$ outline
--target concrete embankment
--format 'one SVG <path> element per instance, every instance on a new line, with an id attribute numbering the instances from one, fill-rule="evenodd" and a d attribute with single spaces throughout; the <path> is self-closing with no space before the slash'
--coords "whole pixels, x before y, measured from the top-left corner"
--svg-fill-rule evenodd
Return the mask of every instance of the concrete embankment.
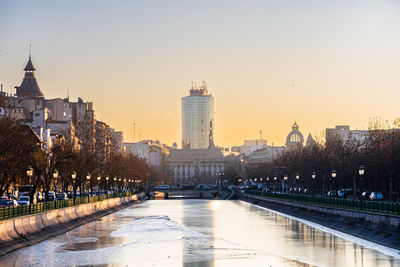
<path id="1" fill-rule="evenodd" d="M 241 194 L 240 199 L 251 203 L 287 214 L 296 217 L 316 223 L 326 227 L 346 233 L 369 241 L 400 250 L 400 216 L 361 211 L 317 205 L 294 202 L 254 195 L 246 194 Z"/>
<path id="2" fill-rule="evenodd" d="M 102 201 L 48 211 L 40 213 L 24 216 L 2 221 L 0 221 L 0 256 L 8 253 L 14 250 L 40 242 L 48 238 L 68 231 L 79 226 L 126 207 L 131 204 L 140 200 L 144 194 L 130 196 L 119 198 L 113 198 Z"/>

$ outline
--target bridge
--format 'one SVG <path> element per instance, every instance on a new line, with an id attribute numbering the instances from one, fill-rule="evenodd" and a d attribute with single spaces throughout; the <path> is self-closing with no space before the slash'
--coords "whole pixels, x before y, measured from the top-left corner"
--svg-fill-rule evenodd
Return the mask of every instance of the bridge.
<path id="1" fill-rule="evenodd" d="M 217 189 L 200 190 L 192 189 L 161 189 L 157 190 L 153 190 L 150 194 L 152 199 L 214 199 L 221 195 L 219 190 Z"/>

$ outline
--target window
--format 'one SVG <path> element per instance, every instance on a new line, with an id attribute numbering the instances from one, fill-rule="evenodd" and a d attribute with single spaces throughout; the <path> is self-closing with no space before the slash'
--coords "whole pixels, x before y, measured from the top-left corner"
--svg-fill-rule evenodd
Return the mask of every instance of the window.
<path id="1" fill-rule="evenodd" d="M 64 111 L 63 115 L 64 113 L 64 117 L 66 117 L 66 112 Z"/>
<path id="2" fill-rule="evenodd" d="M 37 117 L 41 115 L 39 113 L 35 113 L 36 118 Z"/>

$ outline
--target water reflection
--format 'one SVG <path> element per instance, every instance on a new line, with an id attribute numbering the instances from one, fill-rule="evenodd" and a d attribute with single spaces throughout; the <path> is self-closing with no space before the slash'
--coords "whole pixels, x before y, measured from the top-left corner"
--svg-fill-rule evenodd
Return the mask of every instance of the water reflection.
<path id="1" fill-rule="evenodd" d="M 182 266 L 186 267 L 257 266 L 386 266 L 400 266 L 399 257 L 393 257 L 318 229 L 268 210 L 240 201 L 194 200 L 155 200 L 136 205 L 85 225 L 67 233 L 53 238 L 33 246 L 25 248 L 0 258 L 0 266 L 126 266 Z"/>

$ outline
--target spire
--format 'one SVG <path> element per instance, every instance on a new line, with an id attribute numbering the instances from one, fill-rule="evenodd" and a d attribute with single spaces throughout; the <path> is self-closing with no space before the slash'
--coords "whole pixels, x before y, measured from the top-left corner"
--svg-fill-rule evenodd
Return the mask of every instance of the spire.
<path id="1" fill-rule="evenodd" d="M 31 59 L 31 55 L 29 55 L 29 59 L 25 68 L 24 67 L 24 71 L 31 72 L 36 71 L 35 67 L 34 67 L 32 62 Z"/>
<path id="2" fill-rule="evenodd" d="M 17 96 L 22 97 L 43 97 L 44 95 L 37 83 L 34 73 L 34 71 L 36 71 L 35 67 L 34 67 L 31 59 L 31 55 L 30 53 L 29 58 L 29 59 L 25 68 L 24 67 L 25 75 L 25 76 L 20 86 L 15 88 L 17 88 Z"/>

